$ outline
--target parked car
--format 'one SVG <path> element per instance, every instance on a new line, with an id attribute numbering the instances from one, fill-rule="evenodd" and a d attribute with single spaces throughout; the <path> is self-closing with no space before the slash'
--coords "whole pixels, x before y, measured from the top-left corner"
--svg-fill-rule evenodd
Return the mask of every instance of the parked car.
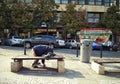
<path id="1" fill-rule="evenodd" d="M 65 47 L 70 49 L 75 48 L 77 48 L 78 45 L 78 48 L 80 48 L 80 44 L 79 40 L 77 41 L 74 39 L 70 39 L 66 41 L 66 43 Z"/>
<path id="2" fill-rule="evenodd" d="M 29 48 L 33 46 L 41 44 L 44 45 L 50 45 L 52 47 L 50 48 L 55 48 L 59 46 L 58 42 L 57 42 L 55 37 L 54 36 L 46 35 L 39 35 L 35 36 L 31 38 L 24 39 L 22 40 L 22 44 L 25 45 L 26 48 Z"/>
<path id="3" fill-rule="evenodd" d="M 118 42 L 117 44 L 115 43 L 109 42 L 111 43 L 107 42 L 101 42 L 99 43 L 93 42 L 92 46 L 94 50 L 95 49 L 99 49 L 100 51 L 101 46 L 103 50 L 114 51 L 118 51 L 119 49 L 120 44 Z"/>
<path id="4" fill-rule="evenodd" d="M 119 49 L 120 43 L 118 43 L 108 42 L 110 41 L 102 43 L 103 45 L 103 49 L 105 50 L 114 51 L 118 51 Z"/>
<path id="5" fill-rule="evenodd" d="M 113 43 L 112 47 L 112 51 L 116 51 L 120 50 L 119 47 L 120 49 L 120 43 Z"/>
<path id="6" fill-rule="evenodd" d="M 92 49 L 95 50 L 101 50 L 99 49 L 103 46 L 101 44 L 94 41 L 92 43 Z"/>
<path id="7" fill-rule="evenodd" d="M 112 50 L 113 43 L 110 41 L 106 41 L 108 42 L 103 42 L 101 43 L 103 47 L 103 50 Z"/>
<path id="8" fill-rule="evenodd" d="M 55 37 L 57 42 L 60 48 L 61 47 L 65 47 L 65 40 L 62 39 L 62 37 Z"/>
<path id="9" fill-rule="evenodd" d="M 5 44 L 8 45 L 12 46 L 13 45 L 21 45 L 22 38 L 18 36 L 10 36 L 10 37 L 6 39 Z"/>

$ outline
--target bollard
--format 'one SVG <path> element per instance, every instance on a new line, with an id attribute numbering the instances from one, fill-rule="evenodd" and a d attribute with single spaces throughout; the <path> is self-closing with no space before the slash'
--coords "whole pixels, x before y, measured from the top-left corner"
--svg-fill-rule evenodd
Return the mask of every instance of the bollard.
<path id="1" fill-rule="evenodd" d="M 100 58 L 102 58 L 102 56 L 103 46 L 101 44 L 100 53 Z"/>
<path id="2" fill-rule="evenodd" d="M 24 44 L 24 55 L 26 55 L 26 50 L 25 41 Z"/>
<path id="3" fill-rule="evenodd" d="M 78 57 L 78 47 L 79 45 L 77 43 L 76 53 L 76 57 Z"/>

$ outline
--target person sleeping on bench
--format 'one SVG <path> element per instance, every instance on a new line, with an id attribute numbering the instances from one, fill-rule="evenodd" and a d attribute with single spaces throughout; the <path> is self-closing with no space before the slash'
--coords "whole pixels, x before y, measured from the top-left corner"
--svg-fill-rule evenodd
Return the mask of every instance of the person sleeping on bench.
<path id="1" fill-rule="evenodd" d="M 32 50 L 32 55 L 36 57 L 36 56 L 40 57 L 38 56 L 47 56 L 45 57 L 50 56 L 55 56 L 54 52 L 53 54 L 53 49 L 51 48 L 47 45 L 37 45 L 33 47 Z M 44 68 L 46 67 L 45 63 L 45 59 L 43 59 L 41 60 L 42 64 L 42 65 L 39 63 L 39 59 L 37 59 L 37 61 L 36 59 L 32 65 L 33 68 L 38 68 L 42 66 Z"/>

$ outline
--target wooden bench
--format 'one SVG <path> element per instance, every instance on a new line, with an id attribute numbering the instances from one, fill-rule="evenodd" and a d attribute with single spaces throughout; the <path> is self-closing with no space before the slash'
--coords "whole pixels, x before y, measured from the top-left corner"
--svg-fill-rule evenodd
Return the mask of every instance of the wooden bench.
<path id="1" fill-rule="evenodd" d="M 120 59 L 118 58 L 113 58 L 109 59 L 111 58 L 108 58 L 104 59 L 106 58 L 102 59 L 104 58 L 101 58 L 97 59 L 92 59 L 91 67 L 96 73 L 101 74 L 105 74 L 105 68 L 103 64 L 106 63 L 120 63 Z"/>
<path id="2" fill-rule="evenodd" d="M 11 63 L 11 71 L 14 72 L 18 72 L 23 66 L 23 60 L 33 60 L 40 59 L 38 60 L 47 59 L 44 57 L 34 57 L 24 56 L 20 56 L 18 57 L 10 58 L 14 61 L 12 62 Z M 65 69 L 64 68 L 64 57 L 60 56 L 53 56 L 55 57 L 50 57 L 49 60 L 57 60 L 57 69 L 59 73 L 64 73 Z"/>

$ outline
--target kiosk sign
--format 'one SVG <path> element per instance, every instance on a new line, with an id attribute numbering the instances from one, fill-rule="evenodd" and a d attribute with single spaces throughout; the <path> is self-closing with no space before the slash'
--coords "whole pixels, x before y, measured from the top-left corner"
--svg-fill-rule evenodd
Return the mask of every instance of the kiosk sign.
<path id="1" fill-rule="evenodd" d="M 76 33 L 79 34 L 80 41 L 82 39 L 90 39 L 94 41 L 100 42 L 104 42 L 108 41 L 111 34 L 112 34 L 111 30 L 104 28 L 85 28 L 83 29 L 79 32 Z"/>

